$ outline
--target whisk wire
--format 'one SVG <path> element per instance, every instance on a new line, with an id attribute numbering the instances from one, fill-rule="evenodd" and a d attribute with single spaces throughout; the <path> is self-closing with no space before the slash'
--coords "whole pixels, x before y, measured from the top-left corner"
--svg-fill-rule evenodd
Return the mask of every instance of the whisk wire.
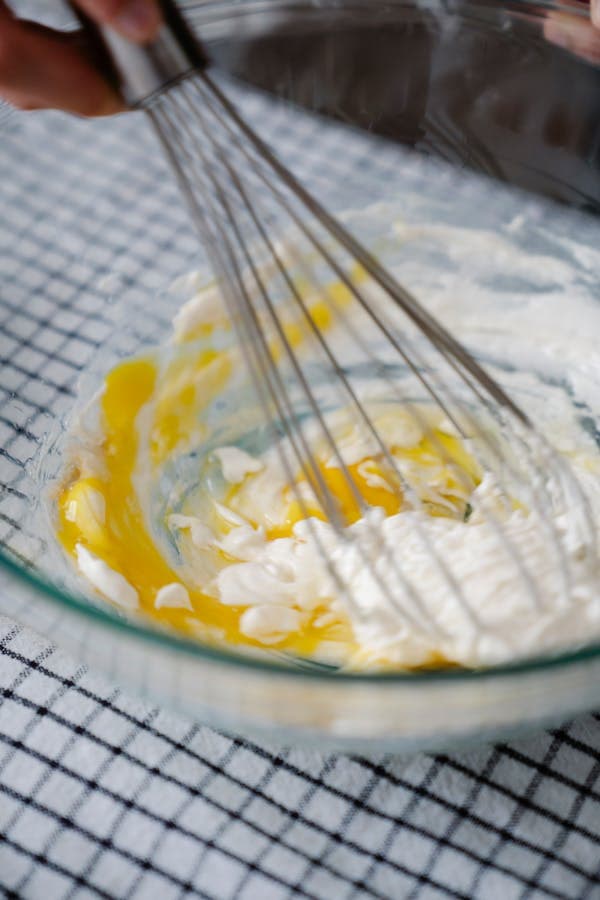
<path id="1" fill-rule="evenodd" d="M 321 491 L 330 502 L 322 504 L 327 512 L 332 500 L 326 489 L 312 452 L 303 436 L 302 428 L 272 358 L 270 350 L 253 305 L 245 289 L 243 279 L 226 231 L 220 230 L 220 238 L 225 246 L 229 247 L 235 282 L 248 315 L 246 325 L 250 324 L 241 336 L 242 342 L 253 344 L 255 339 L 260 346 L 258 361 L 261 376 L 270 385 L 272 376 L 278 382 L 283 400 L 279 396 L 275 402 L 278 413 L 281 417 L 284 406 L 295 420 L 296 434 L 300 439 L 303 449 L 296 447 L 298 459 L 308 463 L 320 484 Z M 385 555 L 393 565 L 396 574 L 419 614 L 417 619 L 375 569 L 372 574 L 375 582 L 387 600 L 416 631 L 439 635 L 442 630 L 433 623 L 416 588 L 401 571 L 397 557 L 385 541 L 383 549 Z M 269 297 L 240 233 L 235 219 L 219 185 L 213 181 L 213 187 L 228 217 L 228 224 L 246 258 L 247 263 L 255 278 L 261 294 L 266 301 L 287 353 L 296 364 L 295 368 L 298 376 L 297 361 Z M 343 470 L 348 483 L 354 483 L 308 384 L 300 371 L 300 379 L 306 394 L 312 398 L 314 409 Z M 329 509 L 330 521 L 339 525 L 341 535 L 345 535 L 343 528 L 345 524 L 335 509 Z M 335 574 L 336 583 L 343 587 L 344 593 L 351 595 L 351 587 L 343 583 L 331 560 L 327 559 Z M 369 565 L 369 558 L 363 543 L 359 539 L 356 543 L 357 550 L 365 565 Z M 290 484 L 295 484 L 295 474 L 287 464 L 285 468 Z M 297 497 L 310 524 L 312 524 L 300 491 Z M 362 512 L 367 510 L 355 484 L 356 498 L 360 500 Z M 204 154 L 199 150 L 203 163 L 212 172 L 212 167 Z M 176 124 L 169 118 L 169 112 L 164 113 L 172 128 Z M 212 211 L 217 222 L 217 211 L 209 199 Z M 286 428 L 287 438 L 293 433 L 292 429 Z M 179 123 L 188 132 L 185 120 Z M 233 312 L 236 317 L 238 309 L 235 303 Z M 465 606 L 466 612 L 471 616 L 471 610 Z M 473 624 L 476 625 L 476 617 L 472 614 Z M 190 161 L 194 164 L 194 157 L 190 155 Z M 359 609 L 360 617 L 365 614 Z M 195 204 L 197 214 L 200 208 Z M 249 333 L 253 339 L 248 341 Z"/>
<path id="2" fill-rule="evenodd" d="M 496 403 L 508 409 L 525 424 L 530 424 L 526 415 L 449 332 L 417 302 L 415 298 L 405 289 L 384 269 L 376 258 L 361 244 L 316 200 L 278 159 L 260 137 L 253 131 L 239 114 L 234 106 L 206 71 L 198 72 L 198 78 L 204 83 L 239 130 L 293 193 L 298 196 L 306 208 L 345 248 L 354 259 L 358 260 L 373 279 L 394 301 L 429 339 L 448 351 L 457 362 L 475 377 L 480 386 L 485 387 Z"/>
<path id="3" fill-rule="evenodd" d="M 198 150 L 204 169 L 213 173 L 213 185 L 219 202 L 226 215 L 229 227 L 245 259 L 246 264 L 259 290 L 259 295 L 266 306 L 271 319 L 288 357 L 311 405 L 311 409 L 327 437 L 332 449 L 336 446 L 308 383 L 290 346 L 278 316 L 275 312 L 266 288 L 250 252 L 240 233 L 236 219 L 232 212 L 212 165 L 199 146 Z M 307 443 L 304 440 L 303 455 L 311 470 L 310 482 L 317 485 L 317 494 L 332 522 L 341 530 L 345 524 L 341 518 L 334 500 L 328 492 L 321 473 Z M 236 280 L 242 290 L 244 305 L 253 322 L 252 331 L 256 340 L 260 343 L 264 360 L 271 360 L 271 354 L 253 305 L 244 287 L 242 273 L 237 269 Z M 290 401 L 286 405 L 295 421 L 298 433 L 303 439 L 303 427 Z M 278 383 L 283 395 L 288 395 L 276 366 L 271 366 L 271 373 Z M 222 237 L 228 246 L 227 232 L 223 232 Z M 187 123 L 183 119 L 182 127 L 187 130 Z M 357 492 L 357 500 L 361 499 Z"/>
<path id="4" fill-rule="evenodd" d="M 438 405 L 453 422 L 452 414 L 422 373 L 422 368 L 415 363 L 415 352 L 412 359 L 400 344 L 394 333 L 385 324 L 382 317 L 376 315 L 349 276 L 313 234 L 310 229 L 285 202 L 279 190 L 267 181 L 267 185 L 285 207 L 292 217 L 358 301 L 363 308 L 426 388 Z M 271 252 L 284 276 L 292 297 L 299 303 L 308 322 L 333 365 L 335 373 L 349 393 L 363 421 L 375 439 L 391 470 L 402 483 L 403 479 L 394 460 L 381 439 L 372 421 L 365 411 L 348 381 L 342 368 L 332 355 L 328 346 L 305 306 L 295 286 L 287 274 L 272 244 L 267 243 Z M 536 606 L 542 606 L 537 586 L 532 578 L 518 549 L 509 544 L 496 517 L 490 514 L 489 519 L 497 534 L 501 538 L 510 557 L 517 567 Z M 227 170 L 230 180 L 238 189 L 255 224 L 264 238 L 264 229 L 260 224 L 235 171 L 218 146 L 216 151 Z M 442 562 L 439 557 L 432 553 L 432 558 L 470 618 L 474 618 L 471 610 L 464 600 L 463 591 L 447 565 Z M 338 452 L 334 441 L 328 433 L 328 440 L 353 495 L 357 498 L 358 492 L 354 481 Z M 304 388 L 314 410 L 318 409 L 306 380 L 302 377 Z M 287 355 L 295 362 L 295 356 L 283 334 Z M 271 304 L 270 312 L 277 327 L 281 324 Z M 197 116 L 199 111 L 193 107 L 190 98 L 186 95 L 187 102 L 192 108 L 188 111 Z M 261 296 L 266 296 L 265 287 L 261 285 Z M 423 530 L 415 523 L 417 532 L 424 534 Z M 432 552 L 431 544 L 424 537 L 428 544 L 427 549 Z M 562 551 L 562 544 L 556 539 L 558 548 Z M 264 180 L 265 173 L 258 172 Z M 434 434 L 427 428 L 428 435 Z M 550 519 L 547 527 L 552 528 Z M 212 170 L 215 178 L 219 175 Z M 359 504 L 364 510 L 364 503 Z"/>
<path id="5" fill-rule="evenodd" d="M 249 126 L 205 70 L 168 91 L 170 103 L 157 96 L 147 109 L 177 174 L 198 231 L 203 236 L 216 271 L 221 275 L 228 309 L 265 415 L 276 420 L 286 440 L 276 442 L 281 464 L 290 487 L 296 488 L 299 471 L 330 523 L 344 541 L 349 539 L 343 515 L 322 474 L 311 437 L 290 389 L 298 388 L 331 458 L 344 481 L 362 518 L 368 517 L 369 506 L 349 468 L 306 370 L 286 331 L 274 289 L 278 286 L 332 379 L 363 436 L 371 440 L 393 490 L 419 510 L 424 505 L 376 425 L 345 367 L 322 331 L 287 262 L 295 259 L 296 269 L 310 272 L 308 282 L 374 367 L 452 473 L 461 489 L 467 494 L 473 483 L 451 456 L 419 408 L 386 371 L 386 361 L 377 358 L 347 312 L 333 303 L 310 262 L 311 254 L 334 275 L 370 325 L 383 340 L 470 449 L 496 473 L 498 490 L 510 511 L 512 485 L 526 495 L 555 554 L 551 561 L 561 577 L 565 597 L 570 592 L 570 572 L 563 540 L 552 514 L 557 494 L 563 504 L 572 495 L 582 502 L 582 532 L 591 531 L 590 511 L 576 481 L 518 405 L 447 330 L 304 188 Z M 383 534 L 379 553 L 391 564 L 398 586 L 386 584 L 361 537 L 353 536 L 358 553 L 384 598 L 410 626 L 425 634 L 443 634 L 419 588 L 405 573 L 400 555 Z M 544 608 L 543 596 L 519 546 L 510 539 L 490 502 L 481 496 L 477 507 L 524 584 L 534 608 Z M 481 630 L 480 618 L 451 564 L 437 550 L 417 516 L 413 528 L 430 559 L 477 633 Z M 301 490 L 295 492 L 299 506 L 323 554 L 329 575 L 360 618 L 365 614 L 350 585 L 323 547 Z M 271 236 L 278 214 L 270 212 L 269 203 L 285 214 L 310 251 L 306 256 L 294 245 L 284 248 Z M 343 251 L 393 306 L 384 311 L 380 297 L 368 295 L 338 256 Z M 426 343 L 421 345 L 392 320 L 392 312 L 401 313 Z M 424 346 L 438 354 L 433 365 L 420 353 Z M 552 477 L 556 496 L 550 497 L 545 482 Z M 442 377 L 441 362 L 449 371 Z"/>
<path id="6" fill-rule="evenodd" d="M 276 385 L 272 380 L 273 373 L 278 382 L 278 373 L 273 367 L 269 368 L 267 362 L 268 356 L 260 351 L 262 332 L 258 323 L 253 324 L 250 319 L 244 317 L 244 324 L 240 325 L 237 300 L 230 298 L 229 287 L 237 282 L 243 287 L 243 283 L 224 258 L 218 242 L 210 232 L 207 219 L 193 195 L 187 189 L 187 181 L 178 156 L 173 151 L 170 140 L 172 123 L 164 110 L 153 108 L 148 111 L 160 141 L 173 166 L 177 179 L 181 181 L 192 219 L 204 241 L 216 272 L 220 273 L 223 280 L 224 298 L 230 309 L 233 323 L 239 331 L 239 345 L 244 356 L 267 421 L 272 421 L 271 404 L 275 408 L 277 419 L 293 452 L 295 460 L 303 467 L 310 454 L 297 445 L 297 438 L 303 434 L 290 428 L 281 401 Z M 355 605 L 350 588 L 340 575 L 325 549 L 311 519 L 304 497 L 299 493 L 297 500 L 316 545 L 320 550 L 327 570 L 336 586 L 359 619 L 363 616 L 363 610 Z M 283 442 L 277 441 L 277 451 L 282 467 L 289 484 L 294 482 L 295 474 Z M 258 333 L 259 342 L 246 339 L 253 331 Z M 225 247 L 229 244 L 228 235 L 222 234 Z M 305 476 L 309 482 L 310 474 L 305 470 Z M 242 310 L 242 316 L 246 317 L 246 312 Z"/>

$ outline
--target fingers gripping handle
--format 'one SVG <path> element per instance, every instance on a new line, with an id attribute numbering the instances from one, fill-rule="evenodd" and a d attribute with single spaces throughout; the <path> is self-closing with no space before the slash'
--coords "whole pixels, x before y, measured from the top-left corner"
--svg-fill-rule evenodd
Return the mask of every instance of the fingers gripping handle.
<path id="1" fill-rule="evenodd" d="M 108 27 L 96 24 L 76 8 L 75 11 L 89 37 L 91 52 L 103 74 L 114 84 L 131 107 L 145 106 L 153 97 L 192 72 L 205 68 L 208 61 L 203 49 L 172 0 L 160 0 L 164 22 L 156 39 L 145 45 L 135 44 Z"/>

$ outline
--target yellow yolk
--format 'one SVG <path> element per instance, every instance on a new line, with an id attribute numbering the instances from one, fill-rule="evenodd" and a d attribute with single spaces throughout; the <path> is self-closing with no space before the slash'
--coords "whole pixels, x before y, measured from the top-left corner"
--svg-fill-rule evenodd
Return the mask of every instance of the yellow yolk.
<path id="1" fill-rule="evenodd" d="M 132 482 L 137 458 L 138 440 L 135 419 L 153 394 L 157 375 L 156 365 L 151 360 L 138 360 L 120 364 L 107 376 L 102 401 L 103 426 L 105 437 L 103 447 L 105 473 L 94 478 L 76 477 L 59 498 L 59 537 L 68 553 L 75 556 L 77 544 L 82 544 L 114 570 L 123 575 L 138 592 L 142 610 L 181 630 L 193 632 L 186 620 L 192 615 L 188 610 L 164 608 L 155 611 L 154 604 L 157 591 L 163 586 L 179 581 L 178 575 L 168 566 L 145 527 L 143 514 Z M 202 609 L 202 623 L 224 630 L 228 639 L 238 638 L 237 616 L 214 599 L 190 590 L 191 606 Z M 105 506 L 105 521 L 100 525 L 90 510 L 90 503 L 82 502 L 88 490 L 101 493 Z"/>
<path id="2" fill-rule="evenodd" d="M 77 557 L 76 547 L 81 544 L 126 579 L 138 593 L 140 610 L 163 625 L 210 642 L 211 638 L 233 643 L 260 644 L 241 634 L 238 624 L 242 609 L 224 606 L 216 599 L 186 584 L 193 610 L 155 606 L 156 593 L 163 587 L 180 581 L 180 576 L 169 566 L 146 528 L 144 515 L 134 484 L 139 439 L 135 421 L 155 395 L 159 367 L 151 358 L 123 362 L 106 376 L 101 405 L 104 439 L 101 449 L 103 463 L 102 474 L 91 475 L 74 467 L 58 498 L 58 537 L 66 552 L 73 558 Z M 172 405 L 162 400 L 154 411 L 152 458 L 160 459 L 166 447 L 175 447 L 182 438 L 182 421 L 177 415 L 177 400 L 183 404 L 180 411 L 184 420 L 193 412 L 185 404 L 185 384 L 175 378 L 167 393 Z M 311 622 L 323 613 L 322 609 L 311 614 L 304 631 L 285 640 L 285 648 L 300 655 L 311 655 L 322 640 L 349 639 L 348 629 L 336 623 L 328 628 L 312 629 Z M 213 367 L 207 384 L 216 390 L 231 361 L 211 354 L 198 359 L 194 375 Z"/>
<path id="3" fill-rule="evenodd" d="M 243 609 L 222 605 L 218 600 L 187 584 L 192 610 L 154 605 L 158 590 L 181 580 L 177 572 L 169 565 L 149 533 L 134 481 L 140 457 L 138 417 L 151 414 L 150 465 L 158 468 L 198 427 L 197 410 L 224 388 L 233 365 L 228 354 L 210 351 L 174 361 L 163 374 L 152 357 L 123 362 L 107 375 L 101 401 L 103 441 L 100 451 L 102 463 L 92 474 L 75 464 L 58 498 L 58 536 L 66 552 L 75 559 L 78 545 L 82 545 L 127 580 L 138 593 L 140 610 L 165 626 L 201 639 L 260 645 L 242 634 L 238 623 Z M 347 467 L 358 493 L 366 504 L 383 508 L 388 516 L 398 512 L 403 502 L 401 491 L 389 489 L 384 465 L 376 459 L 368 458 Z M 436 430 L 432 438 L 424 438 L 414 447 L 400 450 L 402 458 L 427 466 L 440 464 L 439 446 L 460 471 L 476 483 L 477 477 L 473 462 L 458 440 Z M 322 641 L 343 641 L 353 646 L 349 626 L 338 620 L 325 627 L 313 626 L 325 610 L 319 609 L 306 616 L 306 624 L 299 633 L 288 636 L 278 647 L 310 657 Z M 328 490 L 337 498 L 341 514 L 349 525 L 362 516 L 357 499 L 342 469 L 319 462 L 320 474 Z M 267 529 L 267 539 L 291 536 L 294 525 L 308 514 L 324 519 L 323 511 L 313 502 L 299 503 L 292 488 L 286 489 L 288 500 L 282 522 Z M 448 466 L 443 477 L 443 492 L 461 514 L 460 486 Z M 431 504 L 432 515 L 448 515 L 448 510 Z M 229 503 L 242 486 L 232 488 L 224 502 Z"/>
<path id="4" fill-rule="evenodd" d="M 359 463 L 346 467 L 357 492 L 367 506 L 383 508 L 387 515 L 397 514 L 401 506 L 401 493 L 398 489 L 386 488 L 370 485 L 363 469 L 364 464 L 369 465 L 369 474 L 375 474 L 385 481 L 385 473 L 375 460 L 365 459 Z M 319 461 L 319 471 L 326 489 L 335 497 L 342 520 L 349 526 L 357 521 L 363 514 L 356 495 L 345 472 L 339 468 L 325 465 Z M 288 487 L 285 491 L 286 503 L 282 521 L 266 526 L 266 535 L 269 540 L 292 536 L 294 525 L 308 517 L 315 517 L 325 521 L 326 517 L 321 507 L 314 501 L 298 499 L 296 487 Z M 240 492 L 240 487 L 235 487 L 229 491 L 225 501 L 226 505 L 233 503 Z M 252 521 L 253 526 L 257 527 L 264 523 Z"/>
<path id="5" fill-rule="evenodd" d="M 203 408 L 224 388 L 231 373 L 232 362 L 229 354 L 208 349 L 201 352 L 191 350 L 177 357 L 160 376 L 160 386 L 155 406 L 151 448 L 152 461 L 155 466 L 160 466 L 198 430 L 198 410 Z"/>
<path id="6" fill-rule="evenodd" d="M 365 462 L 370 466 L 370 470 L 385 480 L 385 471 L 373 460 L 367 459 L 347 467 L 352 483 L 341 468 L 329 466 L 321 466 L 321 473 L 328 489 L 336 498 L 343 521 L 350 525 L 357 521 L 363 514 L 358 501 L 360 497 L 367 505 L 380 507 L 384 509 L 387 515 L 393 515 L 399 511 L 401 504 L 401 495 L 398 488 L 388 490 L 383 487 L 370 485 L 367 477 L 363 474 Z"/>
<path id="7" fill-rule="evenodd" d="M 140 471 L 155 479 L 166 464 L 202 443 L 209 433 L 199 414 L 224 392 L 239 362 L 236 350 L 198 349 L 192 338 L 213 332 L 211 323 L 197 325 L 178 342 L 176 354 L 166 363 L 160 363 L 159 355 L 126 361 L 116 366 L 106 377 L 100 404 L 102 443 L 93 448 L 94 465 L 90 467 L 90 454 L 73 451 L 70 466 L 57 498 L 57 535 L 68 556 L 77 559 L 77 546 L 83 546 L 136 589 L 140 611 L 165 626 L 209 642 L 260 645 L 240 632 L 239 621 L 245 608 L 227 606 L 196 587 L 185 582 L 192 609 L 155 605 L 157 594 L 164 586 L 181 583 L 181 575 L 168 562 L 148 530 L 144 497 L 140 495 Z M 414 464 L 435 480 L 435 490 L 422 501 L 430 514 L 463 516 L 466 497 L 478 481 L 477 467 L 460 441 L 437 429 L 410 448 L 389 446 L 399 463 Z M 368 456 L 347 466 L 354 488 L 343 469 L 318 459 L 320 477 L 330 493 L 336 497 L 343 520 L 350 526 L 363 515 L 357 494 L 366 506 L 382 508 L 388 516 L 397 514 L 410 499 L 398 488 L 381 458 Z M 350 655 L 360 655 L 360 648 L 354 644 L 349 624 L 334 617 L 326 607 L 305 614 L 303 627 L 277 646 L 301 656 L 312 656 L 323 641 L 345 642 Z M 283 490 L 281 520 L 273 522 L 252 522 L 256 526 L 264 525 L 267 540 L 292 536 L 294 526 L 307 516 L 325 517 L 316 500 L 300 502 L 294 485 Z M 330 328 L 335 311 L 350 302 L 351 290 L 341 282 L 328 286 L 326 300 L 307 301 L 306 308 L 314 324 L 322 331 Z M 284 334 L 292 347 L 300 346 L 307 335 L 308 323 L 298 318 L 283 321 Z M 241 485 L 232 486 L 223 503 L 234 502 L 254 475 L 249 473 Z M 365 274 L 358 265 L 351 275 L 357 284 L 365 278 Z M 230 528 L 225 521 L 219 523 L 217 537 L 225 535 Z M 280 342 L 273 355 L 283 350 Z M 318 622 L 327 613 L 325 625 Z"/>
<path id="8" fill-rule="evenodd" d="M 239 632 L 240 608 L 223 606 L 218 600 L 186 584 L 193 610 L 154 606 L 158 590 L 181 579 L 168 563 L 149 534 L 134 482 L 140 452 L 137 419 L 152 405 L 150 460 L 157 467 L 198 427 L 197 410 L 223 389 L 231 370 L 230 356 L 210 351 L 172 363 L 158 386 L 159 368 L 152 358 L 127 361 L 117 366 L 106 378 L 101 407 L 104 440 L 101 448 L 102 466 L 92 474 L 75 466 L 58 499 L 58 536 L 67 553 L 75 559 L 77 545 L 82 545 L 121 575 L 138 591 L 140 610 L 168 627 L 209 640 L 213 634 L 228 642 L 257 644 Z M 357 491 L 366 504 L 383 508 L 388 516 L 399 512 L 403 501 L 400 490 L 387 489 L 385 467 L 376 459 L 368 458 L 347 467 Z M 473 463 L 459 440 L 436 430 L 434 439 L 425 438 L 414 447 L 401 450 L 402 457 L 426 465 L 440 465 L 439 446 L 475 484 L 478 478 Z M 302 632 L 286 638 L 279 646 L 298 654 L 311 655 L 322 640 L 351 640 L 347 626 L 338 621 L 323 629 L 311 625 L 324 612 L 321 608 L 309 616 Z M 320 474 L 328 490 L 337 498 L 342 516 L 349 525 L 361 516 L 360 506 L 343 470 L 320 462 Z M 292 488 L 287 489 L 288 501 L 282 522 L 267 529 L 267 539 L 291 536 L 294 525 L 308 514 L 325 518 L 320 508 L 311 502 L 299 503 Z M 444 491 L 460 513 L 460 489 L 450 469 L 444 474 Z M 432 515 L 448 515 L 448 509 L 430 507 Z M 240 487 L 233 487 L 224 502 L 231 501 Z"/>

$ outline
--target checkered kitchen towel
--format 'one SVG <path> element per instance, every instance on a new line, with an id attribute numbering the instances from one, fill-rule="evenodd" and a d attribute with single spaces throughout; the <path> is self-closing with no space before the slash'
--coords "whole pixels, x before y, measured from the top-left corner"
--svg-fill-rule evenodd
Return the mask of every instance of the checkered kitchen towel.
<path id="1" fill-rule="evenodd" d="M 493 900 L 600 898 L 600 715 L 531 738 L 453 755 L 363 758 L 279 748 L 228 737 L 135 700 L 77 665 L 49 644 L 6 620 L 0 623 L 0 888 L 1 896 L 53 900 L 72 898 L 214 898 L 339 900 L 454 898 Z"/>
<path id="2" fill-rule="evenodd" d="M 226 736 L 136 700 L 83 668 L 39 637 L 6 619 L 0 619 L 0 895 L 7 897 L 60 900 L 102 897 L 141 900 L 184 898 L 271 900 L 286 898 L 420 900 L 450 897 L 485 900 L 600 898 L 600 715 L 531 738 L 459 754 L 363 758 L 268 746 Z M 116 290 L 138 287 L 143 304 L 157 285 L 155 263 L 163 276 L 189 269 L 196 246 L 149 135 L 128 119 L 89 124 L 43 113 L 5 126 L 0 157 L 0 247 L 5 248 L 0 294 L 3 383 L 0 387 L 0 426 L 10 480 L 0 498 L 2 539 L 21 552 L 15 510 L 28 446 L 45 428 L 44 411 L 70 404 L 79 372 L 107 332 L 105 279 L 115 278 Z M 284 117 L 270 122 L 279 129 L 280 147 L 300 157 L 320 192 L 328 187 L 316 149 L 337 165 L 342 183 L 359 167 L 364 185 L 373 159 L 370 150 L 321 136 L 315 141 L 315 122 L 296 118 L 293 129 Z M 35 296 L 21 315 L 21 298 Z"/>

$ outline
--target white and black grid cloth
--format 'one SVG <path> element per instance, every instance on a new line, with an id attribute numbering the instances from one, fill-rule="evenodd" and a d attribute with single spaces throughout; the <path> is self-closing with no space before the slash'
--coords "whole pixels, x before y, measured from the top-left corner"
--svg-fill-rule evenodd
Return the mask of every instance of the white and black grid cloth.
<path id="1" fill-rule="evenodd" d="M 594 715 L 532 738 L 456 754 L 366 758 L 278 748 L 229 737 L 134 700 L 18 626 L 5 621 L 0 624 L 0 889 L 5 897 L 56 900 L 71 898 L 199 898 L 261 900 L 298 897 L 325 900 L 456 898 L 490 900 L 600 897 L 600 716 Z"/>
<path id="2" fill-rule="evenodd" d="M 469 900 L 600 899 L 600 716 L 593 715 L 534 737 L 457 754 L 364 758 L 274 747 L 229 737 L 137 700 L 84 669 L 48 642 L 9 620 L 0 618 L 0 892 L 3 897 L 41 900 L 210 898 L 216 900 L 276 900 L 299 897 L 314 900 L 425 900 L 448 897 Z M 20 527 L 14 513 L 25 473 L 21 448 L 46 428 L 45 409 L 72 401 L 79 372 L 107 332 L 105 278 L 116 276 L 118 289 L 139 289 L 140 304 L 157 288 L 155 262 L 162 272 L 180 273 L 190 267 L 195 245 L 159 158 L 151 156 L 152 138 L 127 122 L 85 123 L 45 114 L 4 128 L 0 175 L 0 242 L 11 249 L 0 283 L 0 336 L 2 340 L 0 415 L 5 471 L 12 473 L 0 493 L 0 538 L 19 553 Z M 360 168 L 362 185 L 374 163 L 370 149 L 315 138 L 315 122 L 308 119 L 291 130 L 284 117 L 273 122 L 290 154 L 298 154 L 318 188 L 322 168 L 314 148 L 334 160 L 343 180 Z"/>

